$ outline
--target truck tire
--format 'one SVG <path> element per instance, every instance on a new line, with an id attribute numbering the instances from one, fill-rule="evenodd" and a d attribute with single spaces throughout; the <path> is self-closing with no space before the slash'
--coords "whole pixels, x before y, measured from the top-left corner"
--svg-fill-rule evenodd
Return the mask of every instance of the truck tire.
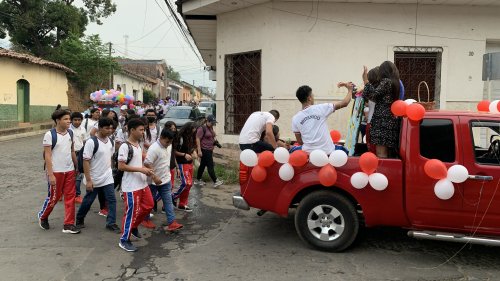
<path id="1" fill-rule="evenodd" d="M 340 252 L 348 248 L 355 240 L 358 234 L 359 228 L 359 220 L 354 206 L 347 198 L 342 195 L 331 191 L 323 190 L 321 191 L 316 191 L 306 196 L 300 203 L 295 216 L 295 224 L 296 230 L 300 238 L 311 246 L 320 250 L 334 252 Z"/>

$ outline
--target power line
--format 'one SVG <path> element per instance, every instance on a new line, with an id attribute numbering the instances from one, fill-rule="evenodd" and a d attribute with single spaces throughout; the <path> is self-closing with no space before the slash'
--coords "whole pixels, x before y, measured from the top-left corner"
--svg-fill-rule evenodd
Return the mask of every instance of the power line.
<path id="1" fill-rule="evenodd" d="M 135 40 L 129 41 L 129 43 L 132 43 L 137 42 L 150 35 L 151 34 L 163 25 L 168 21 L 168 18 L 166 19 L 157 26 L 150 31 L 146 34 Z M 122 45 L 124 44 L 120 44 L 118 45 Z"/>

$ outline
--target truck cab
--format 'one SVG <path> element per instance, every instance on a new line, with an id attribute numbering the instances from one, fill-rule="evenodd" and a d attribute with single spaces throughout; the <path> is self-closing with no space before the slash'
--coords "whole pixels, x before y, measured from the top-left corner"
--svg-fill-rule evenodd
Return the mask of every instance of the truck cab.
<path id="1" fill-rule="evenodd" d="M 484 113 L 441 111 L 429 111 L 419 123 L 405 118 L 401 121 L 399 156 L 393 159 L 380 159 L 377 172 L 385 175 L 389 183 L 388 188 L 380 192 L 372 188 L 355 189 L 350 182 L 351 175 L 360 171 L 358 156 L 349 157 L 348 163 L 337 170 L 337 181 L 332 187 L 320 184 L 318 174 L 320 169 L 310 164 L 296 169 L 292 181 L 283 181 L 278 177 L 279 163 L 275 163 L 268 170 L 265 182 L 257 183 L 250 178 L 251 168 L 240 164 L 240 193 L 233 196 L 233 204 L 240 209 L 254 208 L 275 213 L 284 217 L 288 216 L 290 208 L 296 208 L 295 217 L 296 230 L 303 241 L 318 249 L 332 251 L 343 251 L 353 243 L 362 227 L 393 226 L 409 229 L 408 234 L 416 238 L 478 243 L 490 245 L 500 245 L 500 145 L 500 116 Z M 425 174 L 424 165 L 430 159 L 440 159 L 448 168 L 457 164 L 465 166 L 470 174 L 465 182 L 454 185 L 455 193 L 449 200 L 441 200 L 434 193 L 435 180 Z"/>

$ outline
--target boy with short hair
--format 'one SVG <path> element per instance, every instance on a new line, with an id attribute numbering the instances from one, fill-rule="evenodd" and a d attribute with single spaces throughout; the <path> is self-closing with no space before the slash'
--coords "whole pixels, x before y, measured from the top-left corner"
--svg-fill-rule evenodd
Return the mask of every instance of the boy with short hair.
<path id="1" fill-rule="evenodd" d="M 63 233 L 76 234 L 80 232 L 75 226 L 75 178 L 76 156 L 73 144 L 73 132 L 68 130 L 71 124 L 70 113 L 65 110 L 57 110 L 52 114 L 52 118 L 57 126 L 46 133 L 43 139 L 44 152 L 44 156 L 48 181 L 48 195 L 45 200 L 41 210 L 38 214 L 39 224 L 42 229 L 47 230 L 50 228 L 48 218 L 56 204 L 64 193 L 65 216 L 64 221 Z"/>
<path id="2" fill-rule="evenodd" d="M 114 184 L 111 166 L 111 159 L 114 152 L 114 145 L 109 137 L 113 130 L 113 120 L 106 118 L 101 118 L 98 122 L 98 130 L 97 134 L 86 142 L 83 153 L 83 168 L 85 176 L 83 180 L 86 187 L 87 192 L 77 213 L 76 224 L 77 228 L 85 228 L 84 219 L 99 192 L 103 192 L 108 206 L 108 213 L 106 223 L 106 228 L 111 231 L 115 232 L 119 232 L 119 228 L 116 224 L 116 200 L 114 192 Z"/>
<path id="3" fill-rule="evenodd" d="M 83 119 L 83 115 L 79 112 L 73 112 L 71 115 L 71 126 L 70 128 L 73 132 L 73 137 L 75 154 L 79 155 L 78 154 L 83 147 L 84 142 L 86 133 L 85 129 L 81 125 Z M 81 191 L 80 187 L 82 179 L 82 174 L 78 173 L 76 177 L 76 192 L 75 203 L 80 204 L 82 203 Z"/>
<path id="4" fill-rule="evenodd" d="M 152 195 L 147 183 L 147 176 L 152 176 L 152 169 L 143 166 L 142 157 L 142 150 L 139 143 L 143 136 L 145 124 L 139 119 L 132 119 L 127 124 L 128 134 L 129 136 L 127 141 L 121 145 L 118 154 L 118 166 L 119 170 L 124 171 L 121 187 L 124 199 L 124 215 L 122 225 L 122 235 L 118 246 L 128 252 L 134 252 L 138 250 L 130 241 L 130 235 L 141 238 L 137 228 L 148 214 L 149 215 L 154 205 Z M 132 157 L 128 164 L 127 161 L 130 149 L 132 152 Z"/>

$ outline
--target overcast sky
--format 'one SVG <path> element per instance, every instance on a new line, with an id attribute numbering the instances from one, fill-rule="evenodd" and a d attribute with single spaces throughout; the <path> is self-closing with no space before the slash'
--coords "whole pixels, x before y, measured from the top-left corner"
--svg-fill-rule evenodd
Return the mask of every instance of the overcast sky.
<path id="1" fill-rule="evenodd" d="M 190 83 L 194 82 L 196 86 L 207 86 L 215 89 L 215 82 L 208 80 L 208 72 L 204 71 L 202 65 L 182 36 L 178 28 L 174 23 L 171 17 L 164 0 L 136 0 L 132 1 L 128 0 L 114 0 L 117 6 L 117 12 L 108 18 L 103 19 L 103 25 L 98 25 L 91 22 L 87 27 L 86 35 L 99 34 L 101 39 L 104 43 L 113 42 L 114 55 L 119 56 L 128 57 L 132 59 L 163 59 L 177 71 L 181 74 L 182 80 Z M 125 46 L 125 36 L 128 36 L 128 47 Z M 0 46 L 7 46 L 6 42 L 0 42 Z M 164 12 L 157 6 L 160 5 Z M 128 56 L 124 55 L 128 52 Z"/>

